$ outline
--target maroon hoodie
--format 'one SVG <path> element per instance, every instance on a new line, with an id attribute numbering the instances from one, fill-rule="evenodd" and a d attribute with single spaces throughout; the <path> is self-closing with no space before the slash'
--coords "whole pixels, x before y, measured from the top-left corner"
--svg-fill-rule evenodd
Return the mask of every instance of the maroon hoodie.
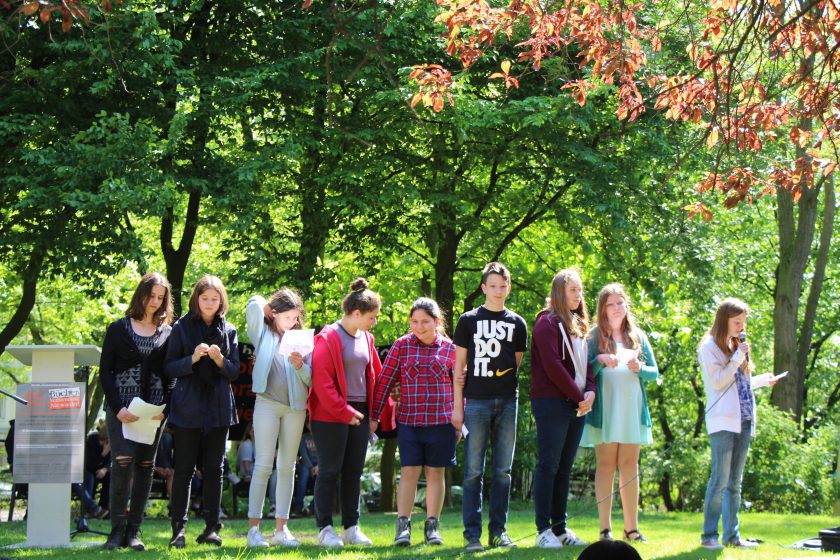
<path id="1" fill-rule="evenodd" d="M 578 403 L 584 400 L 584 396 L 575 383 L 573 355 L 565 348 L 559 320 L 546 310 L 538 315 L 532 334 L 531 355 L 531 381 L 530 398 L 566 398 Z M 586 383 L 583 391 L 596 391 L 596 387 L 592 365 L 587 361 Z"/>

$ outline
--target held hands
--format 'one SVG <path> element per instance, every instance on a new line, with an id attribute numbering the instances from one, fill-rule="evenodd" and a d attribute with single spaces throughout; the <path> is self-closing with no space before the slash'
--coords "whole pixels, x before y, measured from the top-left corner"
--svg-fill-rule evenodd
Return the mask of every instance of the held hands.
<path id="1" fill-rule="evenodd" d="M 303 356 L 298 352 L 293 352 L 289 357 L 290 362 L 296 370 L 300 370 L 303 366 L 304 360 Z"/>
<path id="2" fill-rule="evenodd" d="M 360 412 L 358 411 L 354 411 L 354 418 L 351 419 L 349 423 L 351 425 L 356 426 L 360 425 L 362 419 L 363 420 L 364 419 L 364 415 Z"/>
<path id="3" fill-rule="evenodd" d="M 378 421 L 371 419 L 369 422 L 370 428 L 370 432 L 373 433 L 377 430 L 379 425 Z"/>
<path id="4" fill-rule="evenodd" d="M 209 347 L 207 354 L 216 364 L 221 369 L 224 365 L 224 357 L 220 349 L 221 348 L 214 344 Z"/>
<path id="5" fill-rule="evenodd" d="M 198 362 L 202 357 L 208 354 L 210 348 L 206 343 L 201 343 L 196 347 L 192 356 L 192 363 L 194 364 Z"/>
<path id="6" fill-rule="evenodd" d="M 127 408 L 123 407 L 116 415 L 117 419 L 124 423 L 129 423 L 136 422 L 140 418 L 130 412 L 129 412 Z"/>
<path id="7" fill-rule="evenodd" d="M 584 395 L 584 400 L 579 402 L 579 405 L 577 410 L 578 416 L 582 416 L 586 414 L 591 411 L 594 401 L 595 397 L 595 393 L 592 391 L 587 391 Z"/>
<path id="8" fill-rule="evenodd" d="M 612 354 L 599 354 L 597 357 L 598 362 L 607 367 L 611 368 L 615 368 L 619 364 L 618 360 L 616 356 Z"/>
<path id="9" fill-rule="evenodd" d="M 460 372 L 454 372 L 453 380 L 455 384 L 462 388 L 465 386 L 466 374 L 466 367 Z"/>
<path id="10" fill-rule="evenodd" d="M 95 472 L 95 477 L 98 481 L 102 479 L 106 476 L 108 472 L 107 468 L 104 467 L 99 469 Z"/>
<path id="11" fill-rule="evenodd" d="M 639 351 L 637 351 L 635 355 L 627 362 L 628 367 L 632 373 L 638 373 L 641 367 L 641 363 L 639 359 Z"/>

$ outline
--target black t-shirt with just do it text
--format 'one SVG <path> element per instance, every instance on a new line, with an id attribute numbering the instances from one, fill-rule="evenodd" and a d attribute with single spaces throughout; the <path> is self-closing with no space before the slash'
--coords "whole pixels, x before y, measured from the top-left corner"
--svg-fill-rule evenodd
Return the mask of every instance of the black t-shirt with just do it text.
<path id="1" fill-rule="evenodd" d="M 455 329 L 453 341 L 456 345 L 468 349 L 466 381 L 463 396 L 469 399 L 517 398 L 518 392 L 516 352 L 525 352 L 527 345 L 527 325 L 522 317 L 507 309 L 495 313 L 482 306 L 461 315 Z"/>

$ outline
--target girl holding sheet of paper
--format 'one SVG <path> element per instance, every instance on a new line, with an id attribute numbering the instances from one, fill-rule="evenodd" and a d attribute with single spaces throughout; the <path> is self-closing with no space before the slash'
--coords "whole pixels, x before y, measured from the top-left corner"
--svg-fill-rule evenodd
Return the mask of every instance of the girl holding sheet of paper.
<path id="1" fill-rule="evenodd" d="M 253 420 L 255 460 L 249 493 L 249 530 L 247 534 L 248 547 L 269 547 L 268 543 L 260 532 L 259 524 L 275 453 L 277 469 L 275 531 L 270 541 L 273 545 L 296 546 L 300 544 L 292 535 L 287 525 L 294 484 L 297 453 L 306 417 L 307 398 L 311 381 L 311 368 L 307 361 L 311 353 L 312 333 L 308 331 L 309 348 L 306 348 L 306 336 L 302 337 L 297 351 L 288 351 L 282 341 L 289 331 L 303 328 L 305 313 L 303 302 L 298 293 L 288 288 L 281 288 L 267 300 L 258 295 L 251 297 L 246 308 L 247 335 L 255 347 L 255 359 L 252 389 L 256 396 Z"/>
<path id="2" fill-rule="evenodd" d="M 124 437 L 122 426 L 136 422 L 141 419 L 127 409 L 134 398 L 140 398 L 153 406 L 168 403 L 173 382 L 162 375 L 163 364 L 173 312 L 170 284 L 164 276 L 153 271 L 144 275 L 136 288 L 124 317 L 109 325 L 102 346 L 99 380 L 106 400 L 106 425 L 111 447 L 110 509 L 112 529 L 104 548 L 111 549 L 126 546 L 136 550 L 144 550 L 144 545 L 138 536 L 151 485 L 156 452 L 161 431 L 159 427 L 151 444 L 138 443 Z M 159 421 L 164 420 L 165 412 L 152 418 Z"/>
<path id="3" fill-rule="evenodd" d="M 596 396 L 591 413 L 587 415 L 581 446 L 595 448 L 596 462 L 595 489 L 599 512 L 601 539 L 612 540 L 611 513 L 615 471 L 619 471 L 620 492 L 624 517 L 624 536 L 626 540 L 646 542 L 638 528 L 638 496 L 639 492 L 638 469 L 640 446 L 652 443 L 651 422 L 644 383 L 657 380 L 658 370 L 647 336 L 638 328 L 630 307 L 630 301 L 622 284 L 613 283 L 604 287 L 599 294 L 597 309 L 597 325 L 589 332 L 588 359 L 593 368 L 597 386 Z"/>
<path id="4" fill-rule="evenodd" d="M 189 312 L 178 320 L 173 327 L 163 373 L 177 380 L 173 391 L 170 422 L 173 426 L 175 472 L 170 506 L 173 532 L 169 547 L 185 548 L 185 532 L 192 479 L 200 452 L 202 456 L 202 503 L 204 508 L 205 528 L 195 541 L 221 546 L 222 540 L 218 533 L 222 483 L 223 464 L 229 427 L 238 423 L 234 397 L 230 385 L 240 374 L 240 364 L 236 329 L 224 319 L 228 309 L 228 299 L 226 289 L 218 277 L 205 275 L 194 285 L 189 302 Z"/>

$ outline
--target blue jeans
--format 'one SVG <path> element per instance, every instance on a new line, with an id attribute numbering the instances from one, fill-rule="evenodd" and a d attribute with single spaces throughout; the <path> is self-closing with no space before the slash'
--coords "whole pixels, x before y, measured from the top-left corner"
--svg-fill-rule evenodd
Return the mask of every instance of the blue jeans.
<path id="1" fill-rule="evenodd" d="M 301 466 L 299 461 L 296 467 L 297 478 L 295 485 L 291 509 L 292 512 L 300 513 L 303 512 L 306 493 L 309 481 L 312 476 L 310 468 L 306 468 Z"/>
<path id="2" fill-rule="evenodd" d="M 538 459 L 534 477 L 532 494 L 534 499 L 536 528 L 540 533 L 550 528 L 559 536 L 566 531 L 566 516 L 571 471 L 584 428 L 585 419 L 576 415 L 578 404 L 567 399 L 553 398 L 532 399 L 532 410 L 536 422 Z"/>
<path id="3" fill-rule="evenodd" d="M 488 528 L 490 535 L 497 535 L 505 531 L 510 497 L 511 473 L 515 445 L 517 422 L 517 401 L 514 397 L 503 399 L 468 399 L 465 406 L 464 423 L 469 433 L 465 441 L 465 458 L 462 508 L 464 531 L 464 536 L 468 541 L 480 538 L 482 531 L 482 512 L 483 478 L 488 439 L 492 446 L 492 484 L 490 490 L 490 520 Z"/>
<path id="4" fill-rule="evenodd" d="M 719 536 L 718 531 L 718 521 L 722 515 L 723 543 L 734 542 L 740 538 L 738 512 L 740 507 L 742 479 L 751 437 L 751 420 L 742 421 L 741 433 L 722 431 L 710 434 L 711 454 L 711 470 L 704 503 L 704 522 L 702 540 L 717 540 Z"/>
<path id="5" fill-rule="evenodd" d="M 83 505 L 85 514 L 86 513 L 92 514 L 96 509 L 98 504 L 96 502 L 93 497 L 95 492 L 96 482 L 95 474 L 86 470 L 84 472 L 84 484 L 72 483 L 71 487 L 78 499 Z"/>

